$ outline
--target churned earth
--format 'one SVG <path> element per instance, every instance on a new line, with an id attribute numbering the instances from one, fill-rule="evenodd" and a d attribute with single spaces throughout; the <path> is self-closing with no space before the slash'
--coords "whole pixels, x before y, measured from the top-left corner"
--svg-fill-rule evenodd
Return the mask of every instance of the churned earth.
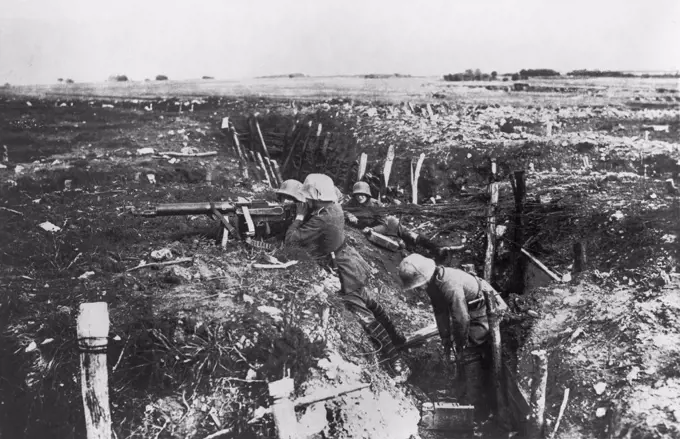
<path id="1" fill-rule="evenodd" d="M 396 157 L 390 183 L 401 202 L 401 221 L 445 243 L 466 245 L 448 262 L 483 267 L 489 159 L 496 159 L 500 179 L 499 244 L 494 284 L 507 294 L 512 313 L 503 324 L 506 358 L 529 395 L 532 350 L 546 349 L 550 360 L 546 428 L 552 432 L 565 387 L 571 395 L 556 437 L 670 437 L 679 436 L 678 349 L 678 198 L 666 180 L 678 177 L 678 107 L 664 101 L 664 105 L 563 106 L 546 101 L 539 105 L 516 105 L 522 93 L 509 93 L 507 106 L 497 95 L 489 105 L 452 98 L 412 105 L 335 99 L 302 103 L 222 97 L 122 99 L 9 96 L 1 98 L 0 145 L 7 145 L 8 160 L 0 170 L 1 351 L 0 434 L 4 437 L 84 437 L 74 322 L 81 302 L 105 300 L 110 306 L 111 331 L 108 353 L 113 424 L 118 437 L 203 437 L 223 429 L 225 437 L 276 437 L 266 383 L 291 376 L 298 396 L 369 382 L 367 389 L 298 410 L 299 428 L 311 437 L 407 437 L 430 434 L 418 427 L 422 401 L 446 398 L 454 389 L 445 388 L 452 369 L 443 359 L 436 339 L 405 354 L 415 373 L 410 386 L 396 386 L 380 367 L 372 345 L 338 301 L 336 280 L 305 259 L 286 270 L 258 270 L 253 263 L 300 258 L 280 248 L 276 236 L 268 241 L 278 248 L 268 252 L 231 240 L 226 251 L 215 245 L 216 223 L 204 216 L 145 218 L 133 214 L 156 203 L 237 199 L 275 199 L 263 181 L 242 179 L 230 139 L 219 130 L 223 116 L 232 120 L 244 145 L 252 144 L 247 118 L 256 113 L 273 158 L 282 164 L 298 138 L 285 177 L 302 177 L 312 171 L 328 172 L 345 192 L 356 176 L 358 153 L 368 153 L 368 173 L 379 179 L 387 147 L 395 145 Z M 398 325 L 408 333 L 434 323 L 427 299 L 401 293 L 394 271 L 402 254 L 377 249 L 357 231 L 349 230 L 350 240 L 373 267 L 370 290 L 386 304 Z M 552 283 L 539 279 L 518 284 L 512 277 L 514 203 L 509 175 L 527 169 L 526 248 L 566 282 Z M 426 154 L 418 190 L 421 208 L 411 207 L 410 163 L 421 152 Z M 589 261 L 584 274 L 571 273 L 574 241 L 586 242 Z M 189 262 L 157 268 L 134 268 L 152 260 L 151 252 L 164 249 L 166 261 L 190 257 Z M 184 149 L 196 152 L 218 151 L 215 157 L 176 158 L 158 153 Z M 643 127 L 656 126 L 645 139 Z"/>

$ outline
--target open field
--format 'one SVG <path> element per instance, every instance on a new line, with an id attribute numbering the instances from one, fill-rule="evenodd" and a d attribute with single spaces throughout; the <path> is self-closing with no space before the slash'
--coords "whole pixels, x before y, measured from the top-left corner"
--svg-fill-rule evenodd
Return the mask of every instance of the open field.
<path id="1" fill-rule="evenodd" d="M 248 122 L 255 113 L 272 157 L 282 165 L 292 153 L 283 178 L 301 178 L 312 172 L 327 172 L 345 192 L 355 180 L 358 155 L 366 152 L 371 183 L 379 179 L 388 146 L 397 149 L 389 192 L 403 203 L 402 222 L 444 244 L 466 246 L 440 262 L 452 265 L 473 264 L 480 273 L 485 252 L 486 192 L 492 157 L 497 161 L 500 186 L 498 225 L 502 225 L 493 284 L 506 294 L 512 313 L 503 324 L 508 360 L 527 391 L 532 349 L 547 349 L 550 369 L 546 416 L 551 431 L 566 387 L 572 396 L 556 438 L 607 437 L 663 438 L 680 436 L 680 380 L 676 369 L 680 356 L 679 198 L 667 181 L 680 181 L 680 104 L 676 80 L 529 80 L 534 91 L 490 90 L 478 86 L 509 86 L 513 83 L 447 83 L 436 78 L 274 78 L 239 82 L 218 80 L 81 84 L 0 89 L 0 145 L 8 147 L 0 172 L 0 438 L 82 438 L 84 429 L 74 325 L 79 303 L 100 300 L 110 305 L 111 325 L 108 354 L 113 425 L 118 438 L 201 438 L 225 428 L 224 438 L 276 437 L 271 415 L 258 416 L 271 403 L 266 385 L 290 371 L 298 397 L 344 385 L 371 382 L 371 389 L 299 410 L 300 426 L 313 438 L 407 438 L 432 434 L 418 429 L 420 404 L 425 400 L 455 398 L 450 366 L 442 358 L 438 339 L 404 354 L 414 371 L 410 386 L 395 386 L 380 367 L 373 347 L 337 299 L 338 279 L 280 246 L 280 234 L 267 239 L 277 249 L 268 253 L 231 238 L 226 251 L 215 245 L 216 223 L 203 216 L 145 218 L 132 214 L 157 203 L 275 198 L 250 164 L 250 179 L 242 178 L 231 140 L 220 131 L 221 118 L 229 116 L 243 145 L 254 150 L 258 142 Z M 428 298 L 403 293 L 394 270 L 404 254 L 380 249 L 348 226 L 349 240 L 372 266 L 371 288 L 401 328 L 408 333 L 433 323 Z M 574 241 L 588 244 L 588 270 L 565 283 L 519 277 L 515 274 L 514 199 L 509 179 L 516 169 L 528 172 L 524 218 L 527 249 L 560 276 L 572 272 Z M 176 258 L 191 257 L 185 265 L 133 269 L 164 247 Z M 418 188 L 420 207 L 411 206 L 410 167 L 415 156 L 426 154 Z M 267 271 L 252 267 L 270 256 L 301 261 L 288 270 Z M 199 152 L 217 151 L 216 156 L 172 158 L 161 153 L 189 147 Z M 488 425 L 478 425 L 477 434 L 490 439 L 500 433 Z M 60 229 L 48 232 L 39 225 L 48 221 Z"/>
<path id="2" fill-rule="evenodd" d="M 212 80 L 129 82 L 118 83 L 114 82 L 86 84 L 61 84 L 37 86 L 16 86 L 11 89 L 11 93 L 39 96 L 133 98 L 174 97 L 203 97 L 212 96 L 249 97 L 304 100 L 343 98 L 376 102 L 399 102 L 404 101 L 423 102 L 435 100 L 482 102 L 516 105 L 556 104 L 563 105 L 601 105 L 623 103 L 636 97 L 657 102 L 657 88 L 679 92 L 679 79 L 607 78 L 579 79 L 534 79 L 518 82 L 530 84 L 542 91 L 515 94 L 500 90 L 488 90 L 484 87 L 496 88 L 513 87 L 513 81 L 469 82 L 447 82 L 439 77 L 415 77 L 372 79 L 357 77 L 303 77 L 299 78 L 265 78 L 240 81 Z M 560 88 L 570 90 L 566 92 L 555 91 Z"/>

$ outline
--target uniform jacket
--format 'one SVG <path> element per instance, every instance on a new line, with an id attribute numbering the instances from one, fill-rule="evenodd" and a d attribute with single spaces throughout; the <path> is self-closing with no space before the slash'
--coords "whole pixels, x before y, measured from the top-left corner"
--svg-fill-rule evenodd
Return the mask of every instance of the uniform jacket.
<path id="1" fill-rule="evenodd" d="M 479 346 L 485 343 L 489 337 L 489 330 L 483 293 L 476 277 L 462 270 L 446 267 L 438 266 L 432 279 L 428 285 L 426 290 L 432 304 L 438 329 L 442 340 L 448 340 L 452 334 L 457 348 L 461 352 L 467 346 Z"/>
<path id="2" fill-rule="evenodd" d="M 359 208 L 369 216 L 359 217 L 358 215 L 358 223 L 353 226 L 362 229 L 366 227 L 372 227 L 380 223 L 382 219 L 372 215 L 372 209 L 382 207 L 382 204 L 378 200 L 373 198 L 369 198 L 368 201 L 362 204 L 357 201 L 353 196 L 345 205 L 346 207 L 355 208 Z"/>
<path id="3" fill-rule="evenodd" d="M 335 253 L 335 262 L 341 282 L 343 293 L 349 293 L 362 289 L 368 281 L 369 268 L 366 262 L 356 250 L 344 244 L 345 239 L 344 226 L 344 214 L 341 206 L 337 202 L 310 213 L 303 221 L 295 220 L 288 229 L 285 241 L 286 245 L 292 247 L 297 246 L 304 250 L 321 265 L 326 266 L 330 264 L 331 252 Z"/>

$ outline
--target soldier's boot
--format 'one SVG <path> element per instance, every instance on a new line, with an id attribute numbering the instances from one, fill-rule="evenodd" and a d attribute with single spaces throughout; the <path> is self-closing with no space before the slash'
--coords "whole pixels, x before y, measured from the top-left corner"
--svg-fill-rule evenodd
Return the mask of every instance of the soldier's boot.
<path id="1" fill-rule="evenodd" d="M 365 326 L 365 330 L 374 341 L 374 342 L 380 346 L 380 353 L 383 359 L 381 362 L 388 372 L 397 383 L 403 383 L 407 381 L 411 374 L 411 370 L 406 364 L 400 356 L 386 330 L 377 320 Z"/>
<path id="2" fill-rule="evenodd" d="M 393 344 L 397 347 L 403 345 L 406 341 L 406 337 L 400 330 L 396 328 L 394 324 L 382 305 L 376 301 L 369 298 L 366 302 L 366 306 L 373 314 L 375 318 L 387 332 L 390 337 Z"/>
<path id="3" fill-rule="evenodd" d="M 474 405 L 475 416 L 476 420 L 483 420 L 489 415 L 492 403 L 490 399 L 491 396 L 487 390 L 487 379 L 484 368 L 483 361 L 483 355 L 479 352 L 471 349 L 464 351 L 462 365 L 464 370 L 465 382 L 465 394 L 464 399 L 469 404 Z"/>

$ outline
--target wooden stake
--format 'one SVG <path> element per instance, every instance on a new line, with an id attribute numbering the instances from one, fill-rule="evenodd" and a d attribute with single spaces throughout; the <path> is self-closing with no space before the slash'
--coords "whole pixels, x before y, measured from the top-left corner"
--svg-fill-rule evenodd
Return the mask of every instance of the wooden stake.
<path id="1" fill-rule="evenodd" d="M 229 232 L 228 228 L 222 227 L 222 233 L 223 231 L 221 242 L 221 246 L 224 250 L 225 249 L 227 248 L 227 244 Z"/>
<path id="2" fill-rule="evenodd" d="M 287 169 L 287 165 L 292 157 L 295 147 L 299 140 L 302 135 L 303 129 L 305 125 L 301 124 L 296 130 L 293 134 L 293 139 L 289 149 L 288 154 L 281 167 L 283 173 Z M 307 125 L 311 128 L 311 121 L 309 121 Z"/>
<path id="3" fill-rule="evenodd" d="M 548 439 L 553 439 L 558 429 L 569 399 L 570 389 L 566 387 L 563 398 L 555 425 L 553 430 Z"/>
<path id="4" fill-rule="evenodd" d="M 270 159 L 268 157 L 264 157 L 264 161 L 266 166 L 269 171 L 273 185 L 278 188 L 279 187 L 281 183 L 278 179 L 276 175 L 275 171 Z"/>
<path id="5" fill-rule="evenodd" d="M 259 163 L 263 171 L 265 179 L 266 180 L 269 187 L 272 189 L 273 185 L 271 181 L 264 161 L 262 155 L 258 151 L 256 155 L 258 163 Z"/>
<path id="6" fill-rule="evenodd" d="M 272 159 L 270 160 L 271 164 L 277 179 L 279 182 L 279 186 L 283 181 L 280 169 L 278 164 L 276 160 Z"/>
<path id="7" fill-rule="evenodd" d="M 324 141 L 321 150 L 321 154 L 325 161 L 327 157 L 327 152 L 331 137 L 332 137 L 332 133 L 331 132 L 327 132 L 324 137 Z"/>
<path id="8" fill-rule="evenodd" d="M 271 176 L 271 180 L 273 183 L 273 187 L 279 187 L 280 183 L 272 166 L 270 162 L 270 156 L 265 142 L 258 122 L 256 116 L 253 116 L 254 127 L 260 143 L 266 168 L 267 173 Z"/>
<path id="9" fill-rule="evenodd" d="M 425 154 L 421 153 L 418 160 L 414 171 L 412 170 L 412 204 L 418 204 L 418 181 L 420 174 L 421 168 L 425 158 Z"/>
<path id="10" fill-rule="evenodd" d="M 521 254 L 521 249 L 524 245 L 524 223 L 523 210 L 526 199 L 526 180 L 525 171 L 515 171 L 511 179 L 515 202 L 514 223 L 515 227 L 513 253 L 513 258 L 514 262 L 513 273 L 515 277 L 514 282 L 517 292 L 524 292 L 524 274 L 526 265 L 526 261 Z"/>
<path id="11" fill-rule="evenodd" d="M 492 281 L 493 267 L 493 262 L 495 251 L 495 235 L 496 225 L 495 212 L 498 201 L 499 194 L 498 189 L 498 183 L 494 182 L 489 185 L 489 192 L 491 197 L 489 205 L 487 209 L 487 246 L 485 256 L 484 274 L 483 275 L 484 279 L 490 282 Z"/>
<path id="12" fill-rule="evenodd" d="M 573 244 L 574 258 L 573 273 L 579 273 L 585 270 L 586 265 L 587 261 L 586 254 L 586 246 L 584 242 L 579 241 Z"/>
<path id="13" fill-rule="evenodd" d="M 382 200 L 382 197 L 385 193 L 388 187 L 392 168 L 395 155 L 395 150 L 394 145 L 390 145 L 388 149 L 383 171 L 384 180 L 381 189 L 379 196 L 379 200 Z"/>
<path id="14" fill-rule="evenodd" d="M 363 152 L 360 156 L 358 172 L 357 179 L 357 181 L 361 181 L 365 173 L 367 164 L 367 154 Z"/>
<path id="15" fill-rule="evenodd" d="M 295 407 L 291 399 L 294 389 L 294 382 L 292 378 L 285 378 L 278 381 L 273 382 L 268 385 L 270 395 L 274 400 L 273 404 L 271 408 L 277 429 L 279 439 L 297 439 L 297 419 L 295 413 Z"/>
<path id="16" fill-rule="evenodd" d="M 501 423 L 506 424 L 509 422 L 509 418 L 502 379 L 502 361 L 501 338 L 499 323 L 502 317 L 497 309 L 495 297 L 492 298 L 487 288 L 482 288 L 482 292 L 484 296 L 490 333 L 492 344 L 492 377 L 494 385 L 496 400 L 497 418 Z"/>
<path id="17" fill-rule="evenodd" d="M 231 133 L 233 142 L 239 158 L 239 162 L 242 176 L 245 180 L 249 178 L 248 171 L 248 159 L 246 153 L 243 151 L 239 141 L 237 133 L 232 124 L 230 128 Z"/>
<path id="18" fill-rule="evenodd" d="M 77 334 L 80 353 L 81 385 L 87 436 L 88 439 L 111 439 L 112 435 L 108 387 L 108 377 L 106 347 L 109 330 L 109 316 L 106 302 L 96 302 L 80 304 L 80 312 L 77 319 Z"/>
<path id="19" fill-rule="evenodd" d="M 533 439 L 540 439 L 543 437 L 545 404 L 546 398 L 546 391 L 548 371 L 547 356 L 545 349 L 531 352 L 534 360 L 534 368 L 531 387 L 531 413 L 529 421 L 529 437 Z"/>
<path id="20" fill-rule="evenodd" d="M 248 149 L 248 153 L 252 162 L 255 164 L 256 173 L 257 175 L 257 179 L 261 181 L 262 180 L 264 179 L 263 174 L 263 172 L 266 176 L 266 173 L 263 168 L 261 168 L 258 162 L 257 157 L 253 151 Z"/>

